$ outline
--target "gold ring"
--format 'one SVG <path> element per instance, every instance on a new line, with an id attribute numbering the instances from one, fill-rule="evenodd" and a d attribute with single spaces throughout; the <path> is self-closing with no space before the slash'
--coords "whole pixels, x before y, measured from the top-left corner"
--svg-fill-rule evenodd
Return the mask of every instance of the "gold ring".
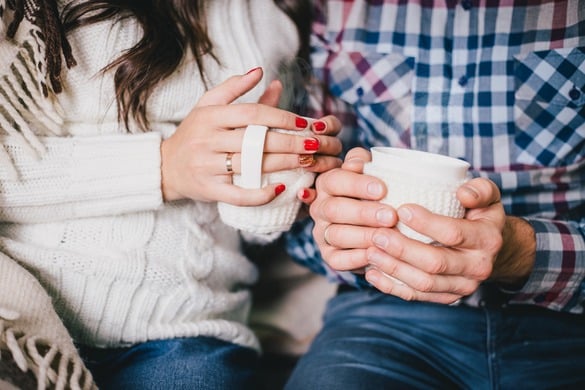
<path id="1" fill-rule="evenodd" d="M 234 153 L 232 152 L 228 152 L 226 153 L 225 162 L 225 167 L 228 174 L 233 174 L 233 169 L 232 158 Z"/>
<path id="2" fill-rule="evenodd" d="M 331 225 L 332 224 L 328 224 L 325 228 L 324 230 L 323 237 L 325 244 L 329 246 L 333 246 L 328 239 L 328 230 Z"/>

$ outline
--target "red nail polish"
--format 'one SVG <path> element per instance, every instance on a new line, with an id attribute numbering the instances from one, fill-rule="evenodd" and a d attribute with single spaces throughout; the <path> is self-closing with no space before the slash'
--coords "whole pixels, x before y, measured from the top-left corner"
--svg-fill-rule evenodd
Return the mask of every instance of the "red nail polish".
<path id="1" fill-rule="evenodd" d="M 279 184 L 279 185 L 275 187 L 275 195 L 278 195 L 285 191 L 286 187 L 284 184 Z"/>
<path id="2" fill-rule="evenodd" d="M 301 117 L 296 117 L 295 121 L 295 125 L 299 128 L 305 129 L 308 125 L 308 121 L 305 119 Z"/>
<path id="3" fill-rule="evenodd" d="M 304 140 L 304 149 L 307 151 L 317 151 L 319 148 L 319 144 L 320 146 L 319 140 L 315 138 L 309 138 Z"/>
<path id="4" fill-rule="evenodd" d="M 326 124 L 322 121 L 317 121 L 315 122 L 314 123 L 314 127 L 315 131 L 320 132 L 324 131 L 326 127 Z"/>
<path id="5" fill-rule="evenodd" d="M 310 196 L 310 191 L 306 189 L 303 189 L 302 195 L 302 199 L 308 199 Z"/>
<path id="6" fill-rule="evenodd" d="M 246 75 L 247 75 L 261 68 L 262 67 L 255 67 L 251 69 L 247 72 L 246 71 Z"/>

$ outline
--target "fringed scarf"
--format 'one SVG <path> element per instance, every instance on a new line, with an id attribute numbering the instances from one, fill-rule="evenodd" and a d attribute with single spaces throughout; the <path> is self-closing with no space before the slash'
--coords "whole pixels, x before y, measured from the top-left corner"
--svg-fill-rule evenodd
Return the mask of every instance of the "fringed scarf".
<path id="1" fill-rule="evenodd" d="M 6 255 L 0 253 L 0 365 L 3 360 L 13 362 L 23 372 L 32 372 L 37 381 L 37 389 L 97 389 L 92 376 L 83 363 L 69 334 L 54 310 L 50 298 L 36 279 L 27 271 Z M 1 378 L 8 381 L 12 378 Z"/>
<path id="2" fill-rule="evenodd" d="M 0 137 L 10 137 L 30 151 L 34 156 L 39 156 L 45 148 L 38 137 L 61 134 L 62 115 L 54 97 L 61 89 L 60 77 L 63 57 L 68 67 L 75 65 L 69 45 L 60 26 L 55 0 L 0 0 Z M 37 389 L 96 389 L 91 375 L 79 356 L 71 338 L 52 307 L 51 300 L 35 278 L 11 259 L 0 253 L 0 365 L 2 359 L 10 359 L 23 372 L 32 372 L 37 380 Z M 3 143 L 0 147 L 0 176 L 16 179 L 18 175 L 10 157 L 10 147 Z"/>
<path id="3" fill-rule="evenodd" d="M 60 22 L 56 0 L 0 0 L 0 136 L 10 136 L 37 158 L 45 150 L 39 136 L 62 135 L 63 114 L 55 99 L 55 94 L 62 90 L 61 78 L 62 62 L 64 57 L 67 67 L 75 66 L 75 61 Z M 0 149 L 0 172 L 15 180 L 18 176 L 10 157 L 10 149 L 4 144 Z"/>

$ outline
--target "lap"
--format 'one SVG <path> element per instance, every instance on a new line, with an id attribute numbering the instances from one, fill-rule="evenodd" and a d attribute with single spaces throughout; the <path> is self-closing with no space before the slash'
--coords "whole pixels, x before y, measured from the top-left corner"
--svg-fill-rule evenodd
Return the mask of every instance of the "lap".
<path id="1" fill-rule="evenodd" d="M 584 385 L 585 377 L 581 369 L 585 364 L 585 317 L 554 312 L 532 307 L 509 306 L 493 308 L 475 308 L 464 306 L 450 306 L 416 302 L 408 302 L 373 291 L 358 291 L 340 294 L 331 300 L 327 308 L 323 328 L 308 352 L 299 362 L 287 386 L 288 389 L 314 388 L 322 389 L 387 387 L 410 388 L 491 388 L 495 383 L 502 388 L 519 387 L 544 387 Z"/>
<path id="2" fill-rule="evenodd" d="M 81 354 L 101 389 L 206 389 L 255 388 L 258 361 L 258 353 L 251 349 L 210 337 L 197 337 L 150 341 L 127 348 L 103 349 L 81 347 Z"/>

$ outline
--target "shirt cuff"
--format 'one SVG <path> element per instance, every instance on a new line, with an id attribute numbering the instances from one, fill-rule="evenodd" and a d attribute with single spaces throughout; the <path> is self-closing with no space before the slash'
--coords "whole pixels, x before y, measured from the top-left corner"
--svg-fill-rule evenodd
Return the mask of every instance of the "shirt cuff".
<path id="1" fill-rule="evenodd" d="M 582 313 L 583 293 L 579 290 L 585 275 L 585 248 L 584 237 L 576 222 L 566 222 L 532 219 L 527 219 L 535 231 L 536 241 L 536 257 L 533 270 L 526 283 L 513 296 L 510 303 L 535 305 L 558 311 L 567 311 L 575 313 Z"/>

